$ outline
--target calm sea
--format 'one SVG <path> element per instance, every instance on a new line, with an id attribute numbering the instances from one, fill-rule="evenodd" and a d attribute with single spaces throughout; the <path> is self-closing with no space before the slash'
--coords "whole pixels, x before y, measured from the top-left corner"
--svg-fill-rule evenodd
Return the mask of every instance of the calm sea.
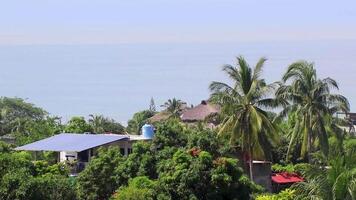
<path id="1" fill-rule="evenodd" d="M 39 106 L 44 108 L 54 115 L 62 116 L 64 120 L 77 115 L 87 116 L 91 114 L 104 114 L 125 123 L 131 117 L 134 112 L 148 108 L 151 96 L 153 97 L 159 111 L 161 105 L 169 98 L 177 97 L 191 104 L 196 104 L 209 96 L 208 85 L 212 80 L 227 81 L 221 70 L 222 64 L 234 64 L 236 55 L 244 55 L 252 66 L 260 56 L 268 57 L 263 76 L 269 81 L 277 81 L 290 63 L 297 60 L 304 59 L 315 62 L 320 78 L 328 76 L 336 79 L 340 85 L 341 93 L 349 98 L 353 111 L 356 111 L 356 92 L 354 88 L 356 81 L 356 41 L 305 41 L 301 42 L 263 42 L 257 43 L 213 44 L 134 44 L 112 45 L 34 45 L 0 46 L 0 96 L 15 96 L 25 98 Z"/>

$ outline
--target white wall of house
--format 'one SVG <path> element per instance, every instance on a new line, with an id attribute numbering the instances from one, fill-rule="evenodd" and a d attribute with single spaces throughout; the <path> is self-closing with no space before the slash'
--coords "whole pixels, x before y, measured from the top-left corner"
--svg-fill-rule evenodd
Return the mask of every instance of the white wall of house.
<path id="1" fill-rule="evenodd" d="M 117 141 L 112 143 L 101 146 L 102 147 L 106 147 L 107 148 L 111 146 L 116 146 L 120 148 L 120 149 L 124 149 L 124 155 L 128 155 L 129 153 L 129 149 L 132 149 L 132 141 L 126 140 L 120 140 L 122 141 Z M 95 151 L 99 148 L 101 148 L 99 147 L 94 149 L 96 150 Z"/>
<path id="2" fill-rule="evenodd" d="M 88 153 L 89 153 L 89 161 L 90 159 L 90 153 L 92 150 L 93 154 L 96 154 L 97 150 L 101 147 L 107 148 L 111 146 L 116 146 L 123 150 L 125 156 L 126 156 L 132 152 L 132 147 L 133 143 L 137 142 L 139 140 L 120 140 L 122 141 L 118 141 L 111 143 L 103 145 L 102 146 L 91 149 L 90 150 Z M 63 151 L 59 153 L 59 160 L 60 162 L 64 162 L 67 160 L 67 156 L 69 155 L 68 160 L 71 161 L 78 160 L 78 154 L 77 152 Z M 70 156 L 75 156 L 73 157 Z"/>
<path id="3" fill-rule="evenodd" d="M 68 160 L 71 161 L 77 160 L 77 152 L 62 151 L 61 153 L 60 151 L 60 162 L 63 162 L 67 160 L 67 155 L 68 157 L 69 155 Z M 72 157 L 73 156 L 75 157 Z"/>

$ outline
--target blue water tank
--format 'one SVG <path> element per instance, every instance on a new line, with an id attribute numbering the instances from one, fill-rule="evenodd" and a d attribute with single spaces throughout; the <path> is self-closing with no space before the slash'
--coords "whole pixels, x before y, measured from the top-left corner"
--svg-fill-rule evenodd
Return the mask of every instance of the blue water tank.
<path id="1" fill-rule="evenodd" d="M 154 128 L 153 126 L 149 124 L 146 124 L 142 126 L 142 134 L 144 138 L 149 139 L 153 139 L 154 135 Z"/>

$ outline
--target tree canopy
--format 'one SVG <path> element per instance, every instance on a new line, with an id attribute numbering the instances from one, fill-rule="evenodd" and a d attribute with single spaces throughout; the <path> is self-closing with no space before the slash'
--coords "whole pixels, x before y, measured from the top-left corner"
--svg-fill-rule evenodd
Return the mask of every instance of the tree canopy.
<path id="1" fill-rule="evenodd" d="M 41 108 L 37 107 L 33 104 L 26 102 L 23 99 L 19 98 L 0 97 L 0 135 L 10 134 L 14 132 L 22 132 L 25 128 L 27 121 L 33 121 L 42 120 L 46 117 L 48 113 Z"/>
<path id="2" fill-rule="evenodd" d="M 281 114 L 286 115 L 287 113 L 294 112 L 296 116 L 294 128 L 291 134 L 291 138 L 287 156 L 288 156 L 291 149 L 298 141 L 301 145 L 301 156 L 304 157 L 314 151 L 314 146 L 318 145 L 324 154 L 327 155 L 329 150 L 328 139 L 326 128 L 326 117 L 327 117 L 337 112 L 348 112 L 349 108 L 349 104 L 347 100 L 344 96 L 337 94 L 332 94 L 331 89 L 338 89 L 338 85 L 336 81 L 330 78 L 318 79 L 316 71 L 313 64 L 305 61 L 300 61 L 292 64 L 288 67 L 287 71 L 284 75 L 282 80 L 285 85 L 280 86 L 276 94 L 281 101 L 285 101 L 286 106 L 285 107 Z"/>
<path id="3" fill-rule="evenodd" d="M 89 119 L 88 122 L 90 126 L 91 126 L 94 133 L 110 133 L 123 134 L 125 131 L 125 127 L 113 119 L 106 117 L 102 115 L 89 115 Z"/>
<path id="4" fill-rule="evenodd" d="M 147 120 L 155 114 L 155 112 L 151 110 L 143 110 L 145 111 L 141 111 L 134 114 L 132 118 L 128 121 L 127 132 L 131 134 L 140 134 L 142 126 L 147 122 Z"/>

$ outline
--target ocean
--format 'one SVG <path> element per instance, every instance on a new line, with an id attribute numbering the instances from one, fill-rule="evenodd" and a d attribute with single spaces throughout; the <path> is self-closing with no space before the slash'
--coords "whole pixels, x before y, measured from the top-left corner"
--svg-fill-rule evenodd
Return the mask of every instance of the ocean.
<path id="1" fill-rule="evenodd" d="M 352 111 L 356 112 L 356 92 L 354 88 L 356 81 L 356 41 L 280 41 L 273 42 L 210 43 L 164 44 L 149 44 L 71 45 L 7 45 L 0 46 L 0 96 L 21 97 L 45 109 L 52 115 L 61 116 L 64 121 L 73 116 L 87 116 L 91 114 L 102 114 L 113 118 L 124 124 L 128 121 L 135 112 L 148 108 L 151 97 L 154 99 L 158 110 L 167 99 L 174 97 L 195 105 L 208 98 L 210 93 L 207 87 L 211 81 L 227 81 L 227 77 L 221 71 L 221 67 L 225 64 L 235 64 L 236 56 L 243 55 L 252 67 L 261 56 L 269 58 L 264 69 L 263 77 L 269 82 L 278 81 L 289 64 L 295 61 L 304 59 L 315 63 L 320 78 L 331 77 L 337 80 L 340 85 L 340 92 L 349 99 Z"/>

